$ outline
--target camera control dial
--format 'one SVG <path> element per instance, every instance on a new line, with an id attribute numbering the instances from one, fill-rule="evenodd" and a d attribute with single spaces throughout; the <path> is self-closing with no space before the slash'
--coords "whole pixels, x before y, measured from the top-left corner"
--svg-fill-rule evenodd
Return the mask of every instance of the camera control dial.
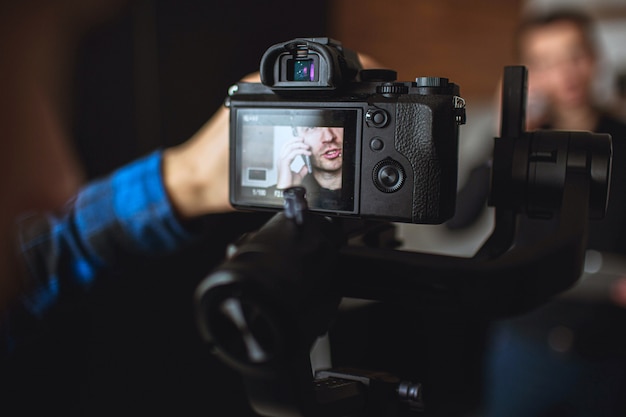
<path id="1" fill-rule="evenodd" d="M 394 83 L 385 83 L 377 87 L 377 92 L 382 95 L 387 97 L 391 97 L 395 95 L 406 94 L 409 92 L 409 88 L 403 83 L 398 82 Z"/>
<path id="2" fill-rule="evenodd" d="M 416 80 L 416 87 L 447 87 L 449 83 L 447 78 L 435 77 L 417 77 Z"/>
<path id="3" fill-rule="evenodd" d="M 404 169 L 400 163 L 390 158 L 386 158 L 375 165 L 373 172 L 373 181 L 376 188 L 385 193 L 390 193 L 398 191 L 404 183 L 406 177 Z"/>

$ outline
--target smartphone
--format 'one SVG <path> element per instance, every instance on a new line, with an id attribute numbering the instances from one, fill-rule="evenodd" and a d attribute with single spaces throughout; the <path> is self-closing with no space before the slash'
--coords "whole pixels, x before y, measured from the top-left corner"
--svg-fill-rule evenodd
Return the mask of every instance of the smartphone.
<path id="1" fill-rule="evenodd" d="M 298 173 L 304 167 L 302 166 L 306 166 L 308 170 L 308 173 L 312 173 L 312 166 L 310 156 L 306 155 L 300 155 L 300 158 L 298 158 L 294 159 L 294 160 L 290 166 L 290 169 L 294 172 Z"/>
<path id="2" fill-rule="evenodd" d="M 311 159 L 309 155 L 301 155 L 302 159 L 303 159 L 308 171 L 308 174 L 311 174 L 313 171 L 311 161 Z"/>

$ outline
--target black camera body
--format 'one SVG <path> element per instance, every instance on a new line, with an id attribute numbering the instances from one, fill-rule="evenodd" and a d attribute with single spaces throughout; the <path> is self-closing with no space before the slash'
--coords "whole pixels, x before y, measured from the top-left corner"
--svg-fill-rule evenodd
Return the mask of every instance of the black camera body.
<path id="1" fill-rule="evenodd" d="M 503 318 L 533 310 L 574 284 L 583 271 L 590 218 L 602 218 L 606 213 L 612 165 L 612 140 L 610 135 L 587 132 L 526 131 L 527 69 L 522 66 L 505 67 L 502 89 L 501 135 L 494 140 L 489 203 L 494 209 L 494 229 L 472 258 L 412 252 L 387 243 L 396 241 L 385 224 L 367 224 L 352 228 L 330 216 L 309 215 L 309 211 L 334 212 L 319 205 L 311 208 L 301 186 L 286 188 L 283 205 L 274 204 L 280 188 L 244 186 L 245 172 L 255 181 L 264 181 L 263 172 L 255 172 L 281 127 L 299 134 L 297 127 L 318 126 L 341 131 L 343 140 L 342 183 L 354 203 L 335 213 L 426 223 L 442 221 L 453 211 L 458 125 L 464 122 L 464 111 L 457 87 L 440 79 L 419 79 L 413 84 L 386 80 L 385 71 L 361 71 L 356 58 L 328 39 L 298 40 L 270 48 L 261 65 L 261 84 L 239 84 L 231 96 L 232 121 L 231 200 L 236 207 L 284 209 L 257 231 L 244 235 L 226 261 L 197 286 L 195 300 L 199 329 L 214 353 L 243 374 L 249 402 L 258 415 L 279 417 L 356 416 L 404 416 L 420 414 L 427 406 L 437 414 L 450 408 L 445 396 L 433 395 L 424 406 L 421 385 L 383 373 L 341 368 L 315 370 L 310 356 L 316 339 L 327 332 L 342 297 L 394 303 L 415 310 L 466 316 L 483 324 L 486 318 Z M 307 150 L 299 136 L 280 156 L 289 163 L 302 158 L 295 174 L 315 170 L 314 152 Z M 331 162 L 338 160 L 337 146 L 329 155 Z M 328 134 L 325 141 L 336 144 L 338 136 Z M 399 175 L 406 175 L 397 188 Z"/>
<path id="2" fill-rule="evenodd" d="M 230 201 L 238 209 L 281 210 L 283 206 L 282 189 L 297 185 L 305 186 L 310 210 L 332 216 L 349 216 L 411 223 L 436 224 L 446 221 L 454 215 L 457 186 L 459 125 L 465 123 L 465 105 L 457 85 L 439 77 L 419 77 L 413 82 L 398 82 L 393 70 L 363 70 L 356 54 L 330 38 L 301 38 L 272 46 L 264 54 L 260 67 L 261 83 L 239 83 L 231 88 L 226 103 L 230 110 Z"/>

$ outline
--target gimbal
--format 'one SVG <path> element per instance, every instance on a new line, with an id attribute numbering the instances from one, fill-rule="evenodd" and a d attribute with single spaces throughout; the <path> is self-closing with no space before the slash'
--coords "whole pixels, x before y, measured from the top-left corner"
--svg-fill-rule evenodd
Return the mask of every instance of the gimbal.
<path id="1" fill-rule="evenodd" d="M 202 336 L 222 359 L 242 373 L 251 405 L 259 415 L 276 417 L 317 416 L 393 416 L 418 414 L 423 407 L 420 386 L 386 374 L 350 369 L 313 371 L 309 354 L 316 339 L 327 332 L 342 297 L 402 303 L 421 309 L 442 309 L 498 317 L 521 313 L 540 305 L 573 285 L 580 277 L 583 267 L 589 217 L 603 217 L 606 209 L 612 154 L 610 135 L 585 132 L 546 131 L 525 132 L 526 68 L 515 65 L 504 70 L 501 135 L 495 139 L 489 204 L 495 208 L 495 229 L 474 257 L 467 258 L 402 251 L 392 247 L 350 243 L 354 235 L 376 233 L 376 225 L 314 215 L 308 211 L 302 188 L 295 187 L 285 192 L 285 208 L 260 229 L 245 236 L 236 246 L 236 252 L 200 284 L 196 292 L 197 319 Z M 527 234 L 530 229 L 541 230 L 541 236 Z M 336 269 L 351 274 L 333 274 Z"/>

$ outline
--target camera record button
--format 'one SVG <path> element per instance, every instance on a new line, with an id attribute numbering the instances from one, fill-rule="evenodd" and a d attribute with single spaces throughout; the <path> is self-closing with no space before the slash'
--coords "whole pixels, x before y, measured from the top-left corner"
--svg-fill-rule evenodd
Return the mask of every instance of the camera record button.
<path id="1" fill-rule="evenodd" d="M 391 193 L 399 190 L 405 182 L 405 171 L 400 163 L 392 159 L 388 158 L 377 163 L 374 168 L 373 173 L 373 177 L 374 185 L 381 191 L 387 193 Z"/>
<path id="2" fill-rule="evenodd" d="M 385 110 L 381 109 L 369 109 L 366 114 L 365 118 L 367 125 L 379 128 L 385 127 L 389 123 L 389 118 L 388 114 Z"/>

